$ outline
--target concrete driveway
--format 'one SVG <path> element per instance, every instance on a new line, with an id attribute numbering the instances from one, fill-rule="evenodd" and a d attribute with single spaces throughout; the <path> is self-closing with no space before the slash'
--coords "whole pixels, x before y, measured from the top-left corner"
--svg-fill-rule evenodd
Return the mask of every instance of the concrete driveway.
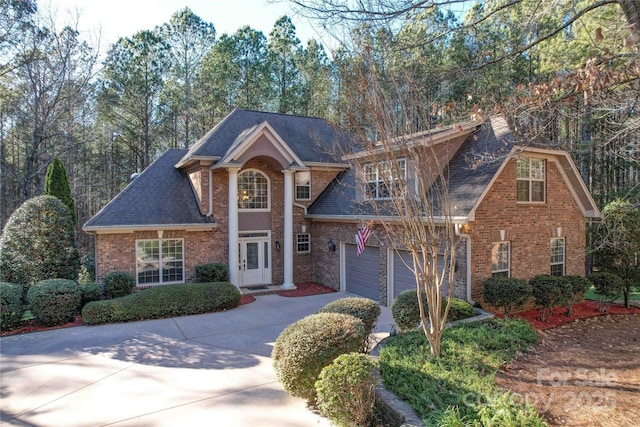
<path id="1" fill-rule="evenodd" d="M 297 298 L 288 298 L 275 295 L 258 296 L 256 302 L 225 312 L 122 324 L 68 328 L 0 338 L 0 425 L 33 426 L 205 426 L 330 426 L 327 420 L 309 411 L 304 400 L 288 396 L 277 380 L 270 357 L 275 339 L 285 327 L 330 302 L 348 295 L 341 292 Z M 393 324 L 389 309 L 383 307 L 375 335 L 380 338 L 387 336 Z"/>

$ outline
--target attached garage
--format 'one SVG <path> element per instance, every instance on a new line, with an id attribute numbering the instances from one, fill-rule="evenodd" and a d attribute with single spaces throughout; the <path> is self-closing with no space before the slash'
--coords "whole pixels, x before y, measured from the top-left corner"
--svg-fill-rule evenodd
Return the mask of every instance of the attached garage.
<path id="1" fill-rule="evenodd" d="M 366 247 L 366 250 L 358 257 L 356 244 L 344 244 L 344 288 L 347 292 L 374 300 L 379 302 L 380 292 L 379 293 L 380 279 L 380 250 L 376 247 Z"/>
<path id="2" fill-rule="evenodd" d="M 393 298 L 397 297 L 403 291 L 416 289 L 416 280 L 413 272 L 408 268 L 413 266 L 413 260 L 411 254 L 406 251 L 394 251 L 393 254 L 391 281 L 393 288 Z M 443 263 L 443 256 L 439 254 L 439 273 L 442 273 Z"/>

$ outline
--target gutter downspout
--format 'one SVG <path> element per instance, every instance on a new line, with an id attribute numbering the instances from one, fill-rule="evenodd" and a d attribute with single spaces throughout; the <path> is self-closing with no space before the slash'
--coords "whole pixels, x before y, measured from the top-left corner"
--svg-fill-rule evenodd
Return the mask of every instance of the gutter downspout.
<path id="1" fill-rule="evenodd" d="M 207 218 L 210 218 L 212 216 L 213 204 L 212 200 L 213 192 L 212 180 L 213 176 L 212 171 L 209 167 L 208 174 L 209 174 L 208 185 L 208 194 L 209 192 L 208 199 L 208 212 L 206 215 Z"/>
<path id="2" fill-rule="evenodd" d="M 466 249 L 466 296 L 468 303 L 475 304 L 471 296 L 471 236 L 468 234 L 460 232 L 460 228 L 461 224 L 455 223 L 455 234 L 458 236 L 467 240 Z"/>

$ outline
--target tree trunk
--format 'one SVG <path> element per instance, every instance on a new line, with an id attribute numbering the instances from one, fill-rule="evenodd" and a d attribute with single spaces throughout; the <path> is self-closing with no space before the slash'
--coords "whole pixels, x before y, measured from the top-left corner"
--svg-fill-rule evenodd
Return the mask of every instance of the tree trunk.
<path id="1" fill-rule="evenodd" d="M 621 7 L 629 24 L 629 27 L 634 39 L 633 41 L 638 49 L 640 51 L 640 3 L 636 0 L 617 0 Z"/>

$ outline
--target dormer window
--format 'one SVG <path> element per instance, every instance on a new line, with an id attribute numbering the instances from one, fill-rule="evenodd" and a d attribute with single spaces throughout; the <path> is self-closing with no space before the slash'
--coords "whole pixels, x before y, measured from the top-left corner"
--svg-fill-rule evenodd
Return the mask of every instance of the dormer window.
<path id="1" fill-rule="evenodd" d="M 266 211 L 270 210 L 270 201 L 269 180 L 264 174 L 257 170 L 248 170 L 238 174 L 238 210 L 261 210 Z"/>
<path id="2" fill-rule="evenodd" d="M 545 202 L 545 160 L 538 158 L 521 158 L 516 161 L 517 179 L 517 202 Z"/>
<path id="3" fill-rule="evenodd" d="M 401 190 L 401 182 L 406 182 L 407 174 L 406 163 L 406 159 L 396 159 L 396 162 L 380 161 L 382 162 L 364 164 L 363 168 L 365 183 L 365 190 L 366 198 L 371 199 L 386 199 L 399 196 L 398 192 Z"/>

